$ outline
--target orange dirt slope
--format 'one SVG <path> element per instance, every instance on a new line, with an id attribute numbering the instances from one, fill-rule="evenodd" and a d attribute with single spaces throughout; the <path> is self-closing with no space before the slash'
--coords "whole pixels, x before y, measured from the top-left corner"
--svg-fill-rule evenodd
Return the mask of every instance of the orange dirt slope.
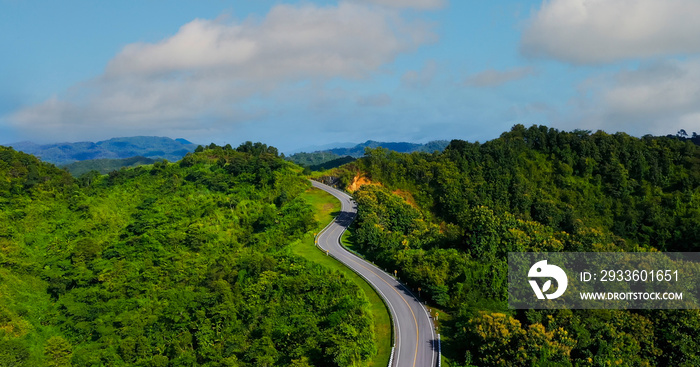
<path id="1" fill-rule="evenodd" d="M 381 184 L 377 182 L 373 182 L 367 178 L 362 175 L 358 173 L 353 179 L 352 181 L 346 188 L 349 192 L 353 192 L 360 188 L 361 186 L 366 185 L 377 185 L 381 186 Z"/>

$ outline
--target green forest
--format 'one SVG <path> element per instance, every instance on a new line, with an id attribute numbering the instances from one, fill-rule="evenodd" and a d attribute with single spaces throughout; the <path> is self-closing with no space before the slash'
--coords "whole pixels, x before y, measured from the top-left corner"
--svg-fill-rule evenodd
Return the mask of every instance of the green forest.
<path id="1" fill-rule="evenodd" d="M 330 169 L 352 161 L 363 156 L 366 148 L 375 148 L 382 147 L 396 152 L 405 153 L 409 153 L 418 151 L 427 152 L 442 151 L 450 142 L 443 140 L 437 140 L 422 144 L 399 142 L 379 142 L 370 140 L 363 143 L 347 148 L 336 148 L 308 153 L 304 152 L 295 153 L 285 158 L 303 167 L 307 167 L 313 171 L 320 171 Z"/>
<path id="2" fill-rule="evenodd" d="M 273 146 L 247 142 L 238 147 L 201 146 L 174 164 L 166 161 L 101 174 L 95 170 L 75 178 L 66 171 L 10 148 L 0 147 L 0 295 L 0 366 L 363 366 L 378 353 L 377 338 L 367 294 L 343 274 L 296 255 L 292 248 L 321 226 L 307 197 L 309 171 L 283 158 Z M 446 366 L 700 366 L 699 310 L 510 310 L 507 306 L 507 253 L 511 251 L 635 251 L 696 251 L 700 242 L 700 147 L 684 136 L 642 137 L 577 130 L 568 133 L 544 126 L 517 126 L 486 143 L 452 140 L 444 151 L 399 153 L 383 148 L 367 148 L 363 158 L 311 176 L 324 177 L 352 191 L 359 208 L 349 241 L 354 249 L 380 266 L 398 270 L 401 280 L 418 289 L 429 306 L 441 311 L 440 325 Z"/>
<path id="3" fill-rule="evenodd" d="M 107 174 L 110 172 L 121 169 L 123 167 L 136 167 L 142 165 L 148 165 L 154 163 L 159 160 L 140 156 L 133 157 L 120 159 L 97 159 L 74 162 L 60 167 L 71 173 L 73 176 L 78 177 L 83 175 L 91 171 L 96 171 L 101 174 Z"/>
<path id="4" fill-rule="evenodd" d="M 105 176 L 93 171 L 75 179 L 67 172 L 12 149 L 0 147 L 0 253 L 0 366 L 357 366 L 376 353 L 373 325 L 365 293 L 345 277 L 292 254 L 289 245 L 317 227 L 312 207 L 299 195 L 311 186 L 299 167 L 281 158 L 275 148 L 248 142 L 235 149 L 213 145 L 200 148 L 177 163 L 156 162 L 152 165 L 114 171 Z"/>
<path id="5" fill-rule="evenodd" d="M 451 317 L 442 323 L 445 351 L 454 366 L 700 366 L 700 313 L 696 310 L 509 310 L 507 306 L 507 252 L 512 251 L 592 251 L 697 251 L 700 240 L 700 148 L 687 138 L 673 136 L 636 138 L 623 133 L 611 134 L 578 130 L 566 132 L 542 126 L 516 126 L 498 138 L 484 143 L 453 140 L 444 152 L 400 154 L 380 148 L 367 150 L 363 159 L 322 174 L 339 178 L 341 186 L 348 187 L 360 177 L 369 182 L 354 192 L 359 212 L 352 231 L 355 249 L 382 267 L 399 270 L 401 279 L 413 288 L 421 288 L 428 304 L 446 311 Z"/>

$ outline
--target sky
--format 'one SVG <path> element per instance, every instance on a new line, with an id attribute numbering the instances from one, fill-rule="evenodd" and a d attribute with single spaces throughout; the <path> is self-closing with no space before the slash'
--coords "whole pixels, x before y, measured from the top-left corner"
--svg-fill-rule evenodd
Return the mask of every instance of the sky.
<path id="1" fill-rule="evenodd" d="M 95 2 L 78 0 L 54 1 L 0 0 L 0 145 L 27 140 L 40 143 L 94 141 L 116 137 L 145 135 L 184 138 L 197 143 L 237 144 L 247 140 L 264 142 L 288 152 L 315 146 L 368 140 L 422 142 L 439 139 L 492 140 L 516 124 L 540 124 L 564 130 L 621 131 L 635 136 L 674 134 L 681 129 L 700 132 L 700 21 L 700 0 L 558 0 L 536 1 L 430 0 L 343 0 L 337 1 L 197 0 Z"/>

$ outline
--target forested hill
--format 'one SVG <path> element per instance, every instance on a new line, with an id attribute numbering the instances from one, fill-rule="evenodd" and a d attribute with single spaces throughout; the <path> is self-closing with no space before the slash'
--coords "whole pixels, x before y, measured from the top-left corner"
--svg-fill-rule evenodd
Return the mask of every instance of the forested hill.
<path id="1" fill-rule="evenodd" d="M 372 322 L 364 294 L 350 280 L 292 255 L 288 246 L 317 225 L 310 205 L 299 195 L 310 186 L 298 167 L 278 157 L 276 149 L 262 144 L 245 143 L 235 150 L 211 145 L 175 163 L 156 162 L 152 165 L 116 171 L 104 176 L 88 174 L 74 180 L 68 173 L 25 154 L 0 146 L 0 254 L 0 366 L 194 366 L 355 366 L 376 352 Z"/>
<path id="2" fill-rule="evenodd" d="M 63 165 L 78 161 L 82 161 L 98 159 L 121 159 L 139 156 L 155 159 L 165 159 L 176 162 L 189 152 L 195 151 L 196 145 L 184 139 L 172 139 L 165 137 L 137 136 L 135 137 L 124 137 L 95 142 L 87 142 L 44 144 L 37 144 L 29 142 L 24 142 L 9 144 L 16 150 L 39 157 L 44 161 L 58 165 Z"/>
<path id="3" fill-rule="evenodd" d="M 594 134 L 584 131 L 562 132 L 539 125 L 527 129 L 519 125 L 497 139 L 482 144 L 453 140 L 443 153 L 403 155 L 380 149 L 372 151 L 358 164 L 369 177 L 391 187 L 416 188 L 416 200 L 442 220 L 457 224 L 474 206 L 486 206 L 497 214 L 510 213 L 523 220 L 533 220 L 558 230 L 574 233 L 579 226 L 601 228 L 632 243 L 672 251 L 690 250 L 700 243 L 700 207 L 696 191 L 700 183 L 700 148 L 691 142 L 671 137 L 653 137 L 635 138 L 623 133 L 612 135 L 600 131 Z"/>
<path id="4" fill-rule="evenodd" d="M 437 140 L 422 144 L 402 142 L 381 142 L 369 140 L 364 143 L 358 144 L 349 148 L 336 148 L 308 153 L 302 152 L 293 154 L 287 157 L 288 160 L 313 170 L 322 170 L 339 166 L 352 160 L 351 158 L 358 158 L 363 156 L 366 148 L 376 148 L 381 147 L 393 151 L 402 153 L 421 152 L 428 152 L 441 151 L 447 146 L 449 142 L 444 140 Z"/>
<path id="5" fill-rule="evenodd" d="M 106 174 L 115 170 L 119 170 L 123 167 L 136 167 L 142 165 L 147 165 L 155 163 L 157 159 L 148 158 L 139 156 L 120 159 L 98 159 L 74 162 L 75 163 L 68 164 L 62 167 L 72 174 L 73 176 L 78 177 L 93 170 L 98 172 L 101 174 Z"/>
<path id="6" fill-rule="evenodd" d="M 442 140 L 433 141 L 423 144 L 400 142 L 381 142 L 369 140 L 364 143 L 362 143 L 350 148 L 336 148 L 328 150 L 330 152 L 340 156 L 346 156 L 346 155 L 358 158 L 363 156 L 366 148 L 375 148 L 380 147 L 401 153 L 409 153 L 418 151 L 431 153 L 435 151 L 441 151 L 448 145 L 448 141 Z"/>
<path id="7" fill-rule="evenodd" d="M 353 235 L 358 250 L 381 266 L 397 270 L 413 288 L 421 287 L 432 304 L 448 311 L 454 317 L 442 327 L 447 352 L 457 362 L 468 365 L 514 365 L 603 366 L 607 363 L 637 366 L 700 366 L 700 341 L 695 337 L 700 330 L 700 315 L 697 310 L 597 310 L 515 311 L 507 309 L 507 251 L 697 251 L 700 245 L 700 147 L 679 137 L 632 137 L 623 133 L 611 134 L 583 131 L 564 132 L 542 126 L 519 126 L 484 144 L 453 140 L 444 152 L 402 154 L 379 148 L 369 151 L 364 158 L 331 172 L 347 185 L 370 182 L 354 192 L 359 210 Z"/>
<path id="8" fill-rule="evenodd" d="M 0 146 L 0 177 L 4 177 L 0 182 L 0 199 L 3 207 L 13 202 L 10 198 L 15 198 L 20 199 L 28 193 L 37 191 L 44 192 L 65 191 L 70 189 L 74 181 L 68 173 L 50 164 L 45 163 L 33 156 L 16 152 L 13 149 Z"/>

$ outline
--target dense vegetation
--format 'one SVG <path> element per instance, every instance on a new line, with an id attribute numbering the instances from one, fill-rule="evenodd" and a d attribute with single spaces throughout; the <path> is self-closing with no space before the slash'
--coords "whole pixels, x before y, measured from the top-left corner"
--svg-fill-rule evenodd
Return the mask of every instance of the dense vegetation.
<path id="1" fill-rule="evenodd" d="M 78 161 L 98 159 L 120 159 L 141 156 L 154 159 L 166 159 L 172 161 L 176 161 L 195 149 L 196 145 L 184 139 L 172 139 L 165 137 L 137 136 L 129 137 L 115 138 L 103 141 L 93 142 L 59 143 L 42 145 L 29 142 L 23 142 L 10 144 L 15 150 L 34 155 L 47 162 L 59 165 L 63 165 Z"/>
<path id="2" fill-rule="evenodd" d="M 483 144 L 453 140 L 443 153 L 398 154 L 381 148 L 368 150 L 364 158 L 333 172 L 346 185 L 360 176 L 379 185 L 365 185 L 353 193 L 360 207 L 353 238 L 362 253 L 380 265 L 401 271 L 401 278 L 414 287 L 421 287 L 431 304 L 450 311 L 452 319 L 442 327 L 447 340 L 446 349 L 456 363 L 468 365 L 563 366 L 700 366 L 700 343 L 696 336 L 700 328 L 700 313 L 696 310 L 583 310 L 515 311 L 507 309 L 507 251 L 697 251 L 700 240 L 700 147 L 685 139 L 674 137 L 632 137 L 625 134 L 581 131 L 563 132 L 542 126 L 526 128 L 519 124 L 499 138 Z"/>
<path id="3" fill-rule="evenodd" d="M 344 156 L 346 157 L 342 157 L 323 163 L 314 165 L 307 167 L 312 171 L 323 171 L 341 166 L 352 162 L 357 159 L 349 156 Z"/>
<path id="4" fill-rule="evenodd" d="M 450 143 L 445 140 L 439 140 L 433 141 L 423 144 L 400 142 L 381 142 L 369 140 L 350 148 L 338 148 L 330 149 L 329 152 L 342 156 L 348 155 L 353 157 L 358 158 L 363 156 L 366 148 L 382 148 L 396 152 L 402 153 L 421 152 L 426 152 L 431 153 L 435 151 L 442 151 Z"/>
<path id="5" fill-rule="evenodd" d="M 309 187 L 299 168 L 279 157 L 276 149 L 256 142 L 237 147 L 200 146 L 177 163 L 155 162 L 152 166 L 114 171 L 104 176 L 92 171 L 76 179 L 66 172 L 15 150 L 0 147 L 0 296 L 0 366 L 70 365 L 211 366 L 353 366 L 376 353 L 373 326 L 364 292 L 344 277 L 293 255 L 289 245 L 317 227 L 311 207 L 301 193 Z M 361 253 L 383 266 L 399 270 L 401 279 L 421 289 L 428 302 L 452 315 L 441 326 L 445 349 L 454 365 L 555 366 L 700 366 L 700 313 L 696 310 L 508 310 L 506 306 L 506 253 L 512 251 L 696 251 L 700 235 L 700 151 L 695 136 L 642 137 L 583 131 L 563 132 L 541 126 L 516 126 L 499 138 L 482 144 L 453 140 L 443 152 L 402 154 L 383 148 L 369 148 L 364 157 L 332 172 L 342 184 L 377 183 L 362 186 L 353 194 L 360 206 L 353 239 Z"/>
<path id="6" fill-rule="evenodd" d="M 156 162 L 152 166 L 115 171 L 104 177 L 93 172 L 75 180 L 66 172 L 12 149 L 0 147 L 0 252 L 0 366 L 124 366 L 277 366 L 356 366 L 376 352 L 372 323 L 365 294 L 343 276 L 293 255 L 288 245 L 316 226 L 311 206 L 299 195 L 310 186 L 297 167 L 279 157 L 276 149 L 260 144 L 247 143 L 236 149 L 208 146 L 174 164 Z"/>
<path id="7" fill-rule="evenodd" d="M 380 142 L 369 140 L 364 143 L 358 144 L 349 148 L 336 148 L 308 153 L 303 152 L 290 155 L 287 159 L 302 166 L 307 167 L 314 171 L 324 170 L 337 167 L 343 164 L 349 163 L 354 158 L 358 158 L 363 156 L 366 148 L 376 148 L 381 147 L 393 151 L 402 153 L 421 152 L 427 152 L 442 151 L 447 146 L 449 142 L 445 140 L 439 140 L 433 141 L 423 144 L 400 142 Z"/>
<path id="8" fill-rule="evenodd" d="M 310 153 L 302 152 L 293 154 L 287 157 L 286 156 L 287 160 L 291 161 L 299 165 L 306 167 L 323 164 L 340 158 L 342 157 L 337 154 L 325 151 L 320 152 L 314 152 Z"/>
<path id="9" fill-rule="evenodd" d="M 119 159 L 99 159 L 80 161 L 69 164 L 62 167 L 71 173 L 73 176 L 78 177 L 83 175 L 91 171 L 96 171 L 100 174 L 105 174 L 123 168 L 127 168 L 136 167 L 142 165 L 149 165 L 154 163 L 158 160 L 139 156 L 134 157 Z"/>

